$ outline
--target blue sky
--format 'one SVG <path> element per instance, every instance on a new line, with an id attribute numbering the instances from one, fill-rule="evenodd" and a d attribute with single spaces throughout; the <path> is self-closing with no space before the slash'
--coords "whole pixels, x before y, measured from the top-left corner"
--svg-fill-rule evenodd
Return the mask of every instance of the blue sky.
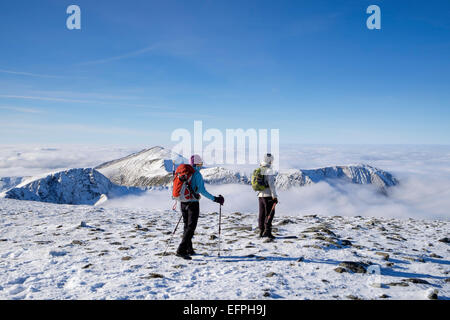
<path id="1" fill-rule="evenodd" d="M 193 129 L 193 120 L 203 120 L 204 128 L 280 128 L 280 143 L 347 144 L 450 144 L 450 1 L 329 1 L 205 0 L 171 1 L 47 0 L 33 1 L 2 1 L 0 8 L 0 144 L 39 143 L 86 143 L 144 145 L 169 144 L 171 132 L 177 128 Z M 382 30 L 366 29 L 366 8 L 372 4 L 380 5 L 382 15 Z M 71 3 L 81 6 L 82 30 L 68 30 L 66 9 Z"/>

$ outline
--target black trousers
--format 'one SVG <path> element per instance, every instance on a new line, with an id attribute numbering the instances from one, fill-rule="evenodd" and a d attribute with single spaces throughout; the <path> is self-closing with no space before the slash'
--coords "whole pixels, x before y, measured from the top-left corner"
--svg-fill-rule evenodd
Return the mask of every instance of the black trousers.
<path id="1" fill-rule="evenodd" d="M 266 230 L 271 231 L 272 227 L 272 221 L 275 214 L 275 208 L 272 212 L 270 219 L 268 219 L 269 215 L 270 214 L 274 204 L 272 197 L 259 197 L 259 220 L 258 218 L 260 232 L 261 231 L 262 232 Z"/>
<path id="2" fill-rule="evenodd" d="M 181 209 L 183 217 L 184 227 L 184 231 L 182 239 L 177 251 L 179 253 L 185 254 L 189 251 L 193 249 L 192 244 L 192 239 L 194 235 L 198 220 L 199 216 L 199 201 L 193 202 L 181 202 Z"/>

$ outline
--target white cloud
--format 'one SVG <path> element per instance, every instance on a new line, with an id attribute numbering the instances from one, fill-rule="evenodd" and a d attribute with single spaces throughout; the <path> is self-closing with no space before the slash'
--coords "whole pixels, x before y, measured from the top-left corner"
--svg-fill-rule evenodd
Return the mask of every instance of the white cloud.
<path id="1" fill-rule="evenodd" d="M 337 188 L 324 182 L 319 183 L 315 185 L 279 192 L 279 203 L 276 209 L 276 215 L 298 216 L 312 214 L 332 216 L 338 215 L 346 216 L 391 217 L 402 219 L 412 218 L 421 219 L 449 219 L 450 197 L 450 183 L 440 180 L 424 185 L 420 179 L 410 179 L 399 186 L 391 189 L 388 197 L 379 193 L 371 186 L 348 184 L 343 184 Z M 258 200 L 254 191 L 249 186 L 241 185 L 207 186 L 208 191 L 215 195 L 222 194 L 225 198 L 225 204 L 222 210 L 223 214 L 229 215 L 235 212 L 254 213 L 256 222 L 258 211 Z M 140 196 L 131 196 L 123 198 L 110 200 L 106 205 L 111 206 L 143 208 L 165 210 L 170 210 L 174 202 L 171 198 L 170 191 L 165 190 L 161 191 L 152 191 Z M 201 212 L 218 212 L 219 208 L 217 204 L 207 199 L 201 199 Z"/>
<path id="2" fill-rule="evenodd" d="M 0 147 L 0 176 L 28 176 L 39 175 L 51 171 L 62 170 L 70 168 L 89 167 L 94 167 L 106 161 L 124 156 L 137 151 L 142 150 L 138 147 L 129 147 L 93 146 L 71 145 L 27 146 L 25 145 L 11 146 L 4 145 Z"/>

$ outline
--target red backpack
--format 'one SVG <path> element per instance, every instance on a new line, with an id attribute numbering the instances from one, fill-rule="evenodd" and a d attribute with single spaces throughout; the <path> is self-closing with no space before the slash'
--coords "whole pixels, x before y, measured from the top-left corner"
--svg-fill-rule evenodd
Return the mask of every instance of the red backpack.
<path id="1" fill-rule="evenodd" d="M 192 177 L 195 172 L 195 170 L 191 165 L 187 164 L 180 164 L 176 170 L 174 175 L 173 184 L 173 191 L 172 193 L 173 199 L 180 201 L 186 201 L 196 199 L 195 195 L 194 195 L 190 185 Z"/>

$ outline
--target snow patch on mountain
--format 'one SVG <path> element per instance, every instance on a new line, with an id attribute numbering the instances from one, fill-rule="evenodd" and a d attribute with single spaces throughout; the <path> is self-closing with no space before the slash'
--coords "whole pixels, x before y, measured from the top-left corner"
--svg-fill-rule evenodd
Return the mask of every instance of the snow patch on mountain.
<path id="1" fill-rule="evenodd" d="M 323 168 L 304 170 L 293 169 L 280 172 L 277 176 L 276 181 L 276 186 L 281 189 L 286 190 L 292 187 L 296 187 L 308 185 L 325 181 L 329 182 L 333 180 L 350 182 L 357 184 L 373 184 L 380 188 L 384 188 L 394 186 L 398 184 L 398 181 L 389 173 L 365 164 L 355 164 L 357 165 L 341 166 L 336 166 Z"/>
<path id="2" fill-rule="evenodd" d="M 114 183 L 125 186 L 145 187 L 154 186 L 169 185 L 172 181 L 173 159 L 182 158 L 178 161 L 185 161 L 181 156 L 170 151 L 162 147 L 158 147 L 149 148 L 122 158 L 104 163 L 94 168 L 110 179 Z"/>
<path id="3" fill-rule="evenodd" d="M 209 168 L 201 169 L 201 173 L 204 179 L 205 183 L 212 184 L 237 184 L 235 183 L 242 184 L 250 184 L 250 178 L 245 175 L 241 175 L 239 172 L 224 168 L 220 167 L 213 167 Z"/>

